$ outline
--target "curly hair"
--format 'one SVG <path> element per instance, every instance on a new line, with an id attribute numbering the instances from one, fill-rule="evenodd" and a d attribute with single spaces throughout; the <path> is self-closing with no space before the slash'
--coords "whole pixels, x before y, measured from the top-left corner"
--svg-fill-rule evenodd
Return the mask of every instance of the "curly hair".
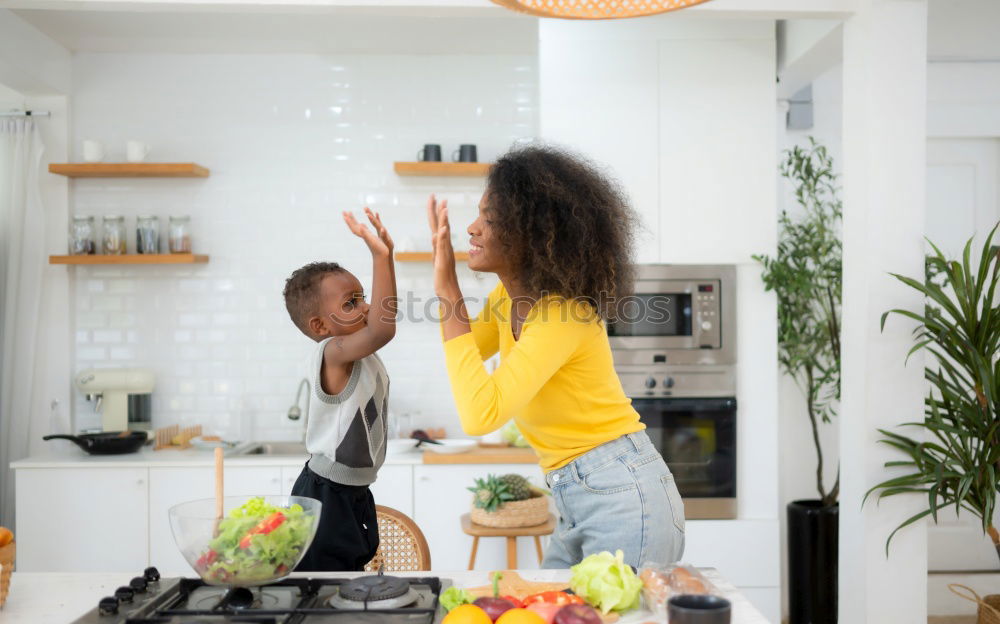
<path id="1" fill-rule="evenodd" d="M 584 158 L 557 147 L 533 145 L 511 150 L 498 159 L 488 175 L 486 211 L 492 222 L 492 229 L 511 260 L 515 278 L 533 294 L 549 293 L 589 302 L 604 321 L 613 318 L 617 302 L 632 293 L 634 273 L 633 263 L 634 233 L 638 220 L 619 184 Z"/>
<path id="2" fill-rule="evenodd" d="M 286 308 L 293 323 L 307 336 L 311 336 L 306 323 L 310 316 L 316 313 L 320 281 L 326 275 L 332 273 L 342 273 L 347 271 L 342 266 L 334 262 L 312 262 L 294 271 L 286 281 L 283 293 Z"/>

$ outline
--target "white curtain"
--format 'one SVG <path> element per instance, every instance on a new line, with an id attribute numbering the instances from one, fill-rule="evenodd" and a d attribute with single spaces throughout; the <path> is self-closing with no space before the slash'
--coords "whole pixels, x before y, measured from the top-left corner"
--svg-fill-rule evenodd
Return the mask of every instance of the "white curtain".
<path id="1" fill-rule="evenodd" d="M 27 455 L 31 427 L 32 399 L 35 393 L 35 371 L 40 357 L 39 338 L 43 286 L 45 223 L 39 185 L 39 172 L 43 146 L 33 119 L 0 117 L 0 316 L 0 442 L 0 525 L 14 528 L 14 476 L 8 464 Z"/>

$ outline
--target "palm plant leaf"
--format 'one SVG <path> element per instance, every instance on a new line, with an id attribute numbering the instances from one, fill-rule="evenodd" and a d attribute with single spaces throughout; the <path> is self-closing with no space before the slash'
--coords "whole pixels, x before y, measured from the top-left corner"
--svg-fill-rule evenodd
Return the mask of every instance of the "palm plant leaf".
<path id="1" fill-rule="evenodd" d="M 925 303 L 923 311 L 896 309 L 886 312 L 881 319 L 883 329 L 890 314 L 915 321 L 914 344 L 905 359 L 922 350 L 928 357 L 924 375 L 930 386 L 922 422 L 904 425 L 921 427 L 930 435 L 922 442 L 898 432 L 880 429 L 881 442 L 905 454 L 910 459 L 887 461 L 884 466 L 905 473 L 885 480 L 866 492 L 863 503 L 877 491 L 877 500 L 894 495 L 920 493 L 926 496 L 926 508 L 905 520 L 886 539 L 886 554 L 893 537 L 902 529 L 928 516 L 937 521 L 939 510 L 953 505 L 957 514 L 963 509 L 977 517 L 1000 555 L 1000 533 L 992 526 L 1000 474 L 1000 317 L 995 300 L 1000 274 L 1000 259 L 991 246 L 998 227 L 993 228 L 977 257 L 973 259 L 971 239 L 964 247 L 960 261 L 948 261 L 938 246 L 928 241 L 933 251 L 926 260 L 927 272 L 922 281 L 900 275 L 893 277 L 924 295 Z"/>

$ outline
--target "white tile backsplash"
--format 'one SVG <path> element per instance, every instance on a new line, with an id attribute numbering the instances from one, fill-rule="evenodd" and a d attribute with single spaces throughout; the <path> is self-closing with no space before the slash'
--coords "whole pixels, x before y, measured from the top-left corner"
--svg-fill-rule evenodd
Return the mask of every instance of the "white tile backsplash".
<path id="1" fill-rule="evenodd" d="M 312 345 L 289 321 L 281 296 L 284 280 L 297 267 L 314 260 L 335 260 L 349 269 L 370 289 L 371 260 L 362 242 L 348 233 L 339 213 L 368 205 L 381 212 L 397 243 L 408 239 L 421 249 L 429 246 L 424 209 L 429 192 L 448 199 L 456 231 L 462 232 L 474 216 L 483 185 L 480 179 L 396 177 L 391 168 L 394 160 L 413 160 L 424 143 L 440 143 L 446 159 L 460 143 L 477 143 L 480 161 L 492 160 L 518 138 L 536 136 L 537 76 L 535 56 L 495 55 L 472 56 L 172 55 L 78 54 L 74 61 L 73 124 L 75 161 L 84 137 L 102 140 L 111 161 L 122 161 L 125 141 L 133 138 L 151 144 L 150 162 L 197 162 L 212 170 L 208 179 L 77 179 L 73 184 L 72 207 L 74 214 L 125 214 L 132 253 L 136 215 L 159 215 L 163 250 L 168 215 L 190 214 L 194 252 L 211 256 L 207 265 L 75 267 L 75 368 L 129 366 L 152 368 L 158 380 L 153 403 L 155 425 L 199 423 L 226 436 L 295 438 L 301 425 L 285 418 Z M 390 409 L 396 413 L 419 412 L 413 426 L 446 426 L 452 435 L 461 435 L 446 378 L 437 323 L 426 320 L 427 299 L 433 295 L 429 264 L 397 264 L 399 296 L 421 298 L 410 307 L 421 320 L 402 319 L 395 340 L 380 352 L 392 378 Z M 477 276 L 462 268 L 460 274 L 467 296 L 481 298 L 496 283 L 493 275 Z M 92 404 L 75 392 L 75 411 L 78 428 L 98 425 Z"/>

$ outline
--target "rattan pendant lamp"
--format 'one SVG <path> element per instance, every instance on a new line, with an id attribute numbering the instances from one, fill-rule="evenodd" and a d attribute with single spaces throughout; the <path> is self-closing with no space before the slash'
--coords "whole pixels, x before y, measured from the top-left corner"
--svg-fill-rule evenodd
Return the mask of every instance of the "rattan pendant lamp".
<path id="1" fill-rule="evenodd" d="M 496 4 L 512 10 L 540 17 L 550 17 L 570 19 L 608 19 L 640 17 L 682 9 L 709 1 L 710 0 L 491 0 Z"/>

